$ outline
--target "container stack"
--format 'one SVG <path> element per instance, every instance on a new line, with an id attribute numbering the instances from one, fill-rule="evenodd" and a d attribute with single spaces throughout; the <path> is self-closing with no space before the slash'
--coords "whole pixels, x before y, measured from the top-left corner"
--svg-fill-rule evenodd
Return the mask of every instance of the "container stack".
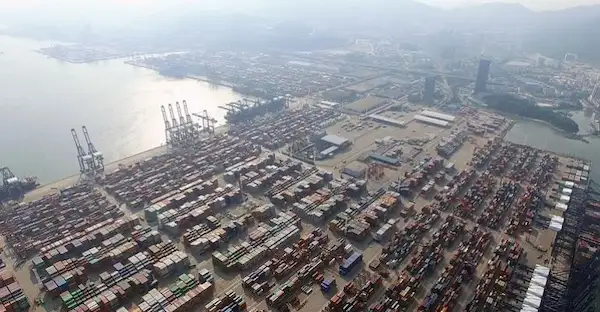
<path id="1" fill-rule="evenodd" d="M 120 263 L 120 262 L 113 265 L 114 271 L 110 272 L 111 273 L 105 272 L 101 273 L 99 277 L 100 277 L 101 282 L 105 284 L 110 287 L 150 267 L 150 260 L 145 253 L 139 253 L 129 258 L 128 262 L 125 264 Z"/>
<path id="2" fill-rule="evenodd" d="M 98 191 L 88 186 L 77 186 L 62 190 L 59 194 L 46 196 L 38 200 L 19 204 L 18 209 L 11 209 L 4 211 L 0 219 L 0 233 L 5 236 L 6 244 L 12 247 L 13 253 L 21 258 L 28 258 L 41 251 L 43 247 L 60 240 L 66 239 L 71 236 L 108 219 L 121 217 L 124 213 L 116 205 L 112 204 Z M 52 256 L 57 256 L 59 261 L 71 256 L 63 252 L 69 250 L 61 250 L 61 252 L 55 252 Z"/>
<path id="3" fill-rule="evenodd" d="M 144 270 L 117 284 L 107 289 L 107 285 L 103 284 L 95 284 L 79 285 L 78 289 L 64 292 L 60 295 L 64 307 L 70 310 L 77 309 L 81 311 L 107 310 L 112 311 L 117 310 L 122 300 L 130 297 L 134 294 L 147 292 L 155 282 L 149 270 Z"/>
<path id="4" fill-rule="evenodd" d="M 42 262 L 49 263 L 53 263 L 59 260 L 64 260 L 71 256 L 77 256 L 86 250 L 88 250 L 90 245 L 96 244 L 116 234 L 128 232 L 140 223 L 140 218 L 133 216 L 125 217 L 115 220 L 111 218 L 93 225 L 89 227 L 55 242 L 51 243 L 40 249 L 40 255 L 35 258 L 34 264 L 36 268 L 44 266 Z"/>
<path id="5" fill-rule="evenodd" d="M 157 262 L 153 266 L 153 272 L 159 277 L 163 278 L 172 274 L 182 271 L 190 266 L 190 261 L 188 255 L 185 253 L 180 251 L 176 251 L 162 258 Z"/>
<path id="6" fill-rule="evenodd" d="M 196 236 L 196 239 L 194 239 L 189 234 L 186 238 L 184 235 L 184 239 L 189 242 L 188 244 L 191 250 L 196 254 L 202 254 L 207 251 L 216 249 L 222 244 L 227 242 L 234 238 L 241 229 L 237 222 L 231 222 L 226 225 L 220 228 L 215 229 L 211 231 L 205 232 L 200 236 Z M 193 239 L 190 243 L 189 240 L 191 239 Z"/>
<path id="7" fill-rule="evenodd" d="M 283 247 L 298 239 L 300 234 L 299 227 L 302 221 L 294 214 L 289 212 L 287 213 L 280 213 L 278 217 L 269 220 L 270 225 L 262 224 L 256 230 L 249 234 L 249 240 L 237 246 L 230 246 L 224 254 L 218 251 L 212 254 L 213 263 L 218 266 L 226 270 L 242 269 L 246 269 L 253 266 L 263 259 L 268 252 L 274 248 Z"/>
<path id="8" fill-rule="evenodd" d="M 316 259 L 300 268 L 292 277 L 269 293 L 266 300 L 267 304 L 275 308 L 278 308 L 286 304 L 286 300 L 291 297 L 294 292 L 295 292 L 310 279 L 314 279 L 322 270 L 324 264 L 322 260 Z"/>
<path id="9" fill-rule="evenodd" d="M 247 307 L 246 303 L 242 296 L 238 295 L 235 292 L 231 291 L 227 293 L 226 292 L 225 296 L 216 298 L 209 303 L 205 307 L 206 311 L 210 312 L 214 312 L 239 311 L 245 311 Z"/>
<path id="10" fill-rule="evenodd" d="M 30 306 L 27 298 L 23 292 L 20 286 L 16 281 L 14 277 L 10 272 L 3 268 L 0 272 L 0 311 L 28 311 Z"/>
<path id="11" fill-rule="evenodd" d="M 44 288 L 46 292 L 52 296 L 57 296 L 61 293 L 65 291 L 70 289 L 76 285 L 83 283 L 87 278 L 87 273 L 84 267 L 78 267 L 74 269 L 63 273 L 49 280 L 44 280 Z"/>
<path id="12" fill-rule="evenodd" d="M 261 221 L 265 221 L 269 219 L 275 215 L 275 206 L 271 204 L 266 204 L 257 208 L 252 211 L 252 215 L 258 220 Z"/>
<path id="13" fill-rule="evenodd" d="M 225 186 L 215 189 L 214 193 L 200 196 L 194 201 L 187 202 L 177 209 L 169 209 L 159 214 L 157 218 L 159 229 L 164 229 L 177 236 L 180 231 L 191 227 L 203 221 L 206 217 L 216 213 L 231 205 L 241 204 L 243 200 L 242 194 L 240 189 L 229 184 Z"/>
<path id="14" fill-rule="evenodd" d="M 198 288 L 199 282 L 190 275 L 186 274 L 181 274 L 175 283 L 168 288 L 160 289 L 154 288 L 144 295 L 142 297 L 142 301 L 138 305 L 138 309 L 142 311 L 170 311 L 165 309 L 178 299 L 183 297 L 191 291 Z M 211 286 L 206 287 L 210 288 Z"/>
<path id="15" fill-rule="evenodd" d="M 139 246 L 139 247 L 144 249 L 150 246 L 158 243 L 162 240 L 159 231 L 153 230 L 149 227 L 145 227 L 137 226 L 131 235 L 134 240 Z"/>
<path id="16" fill-rule="evenodd" d="M 255 294 L 260 295 L 266 291 L 268 287 L 269 280 L 273 274 L 271 267 L 274 265 L 274 261 L 269 260 L 266 262 L 257 269 L 245 277 L 244 277 L 242 281 L 242 285 L 246 288 L 251 290 Z"/>

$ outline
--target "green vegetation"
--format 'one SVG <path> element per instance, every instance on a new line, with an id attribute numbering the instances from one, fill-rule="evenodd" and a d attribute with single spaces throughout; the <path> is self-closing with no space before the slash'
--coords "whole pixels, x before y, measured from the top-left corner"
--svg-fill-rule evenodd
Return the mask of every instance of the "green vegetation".
<path id="1" fill-rule="evenodd" d="M 537 106 L 531 101 L 527 99 L 523 99 L 509 94 L 492 94 L 484 97 L 483 100 L 489 107 L 506 113 L 518 115 L 523 117 L 535 119 L 547 122 L 557 128 L 570 133 L 577 133 L 579 128 L 576 122 L 569 118 L 548 108 L 541 108 Z"/>

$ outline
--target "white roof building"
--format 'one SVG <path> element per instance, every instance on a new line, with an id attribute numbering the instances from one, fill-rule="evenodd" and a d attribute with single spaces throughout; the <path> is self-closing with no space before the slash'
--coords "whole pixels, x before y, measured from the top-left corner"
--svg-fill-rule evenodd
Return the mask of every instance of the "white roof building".
<path id="1" fill-rule="evenodd" d="M 457 118 L 451 115 L 436 112 L 425 110 L 420 113 L 420 114 L 424 116 L 442 120 L 450 122 L 452 122 Z"/>
<path id="2" fill-rule="evenodd" d="M 425 123 L 441 127 L 447 127 L 449 123 L 449 122 L 442 120 L 425 116 L 416 114 L 414 117 L 415 120 Z"/>
<path id="3" fill-rule="evenodd" d="M 563 203 L 557 203 L 556 202 L 555 209 L 559 210 L 563 212 L 567 210 L 568 209 L 568 205 L 567 205 Z"/>

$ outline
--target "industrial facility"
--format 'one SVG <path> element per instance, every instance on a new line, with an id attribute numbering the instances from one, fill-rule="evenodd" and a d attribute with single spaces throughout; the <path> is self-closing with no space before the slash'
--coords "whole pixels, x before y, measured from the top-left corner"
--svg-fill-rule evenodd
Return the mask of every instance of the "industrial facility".
<path id="1" fill-rule="evenodd" d="M 206 311 L 473 311 L 577 311 L 596 300 L 592 285 L 596 284 L 600 242 L 596 241 L 598 203 L 592 199 L 591 163 L 504 141 L 503 137 L 512 122 L 484 110 L 457 111 L 455 115 L 413 108 L 361 116 L 315 105 L 296 109 L 283 106 L 273 111 L 249 104 L 231 113 L 239 116 L 222 131 L 214 131 L 214 120 L 207 114 L 192 114 L 185 101 L 161 107 L 168 147 L 164 153 L 113 168 L 105 165 L 103 155 L 94 145 L 85 126 L 81 128 L 86 144 L 81 144 L 77 131 L 72 129 L 82 182 L 35 199 L 8 205 L 0 216 L 0 231 L 18 262 L 0 269 L 0 305 L 8 311 L 27 311 L 30 306 L 41 306 L 48 311 L 188 311 L 202 308 Z M 20 181 L 5 167 L 3 185 L 10 192 Z M 473 124 L 490 124 L 483 136 Z M 32 272 L 36 279 L 21 278 L 23 272 Z M 30 188 L 21 184 L 18 194 Z"/>
<path id="2" fill-rule="evenodd" d="M 26 193 L 36 188 L 39 184 L 35 177 L 27 177 L 23 179 L 16 177 L 8 167 L 1 167 L 0 171 L 2 178 L 0 186 L 0 203 L 10 200 L 15 200 L 19 199 Z"/>

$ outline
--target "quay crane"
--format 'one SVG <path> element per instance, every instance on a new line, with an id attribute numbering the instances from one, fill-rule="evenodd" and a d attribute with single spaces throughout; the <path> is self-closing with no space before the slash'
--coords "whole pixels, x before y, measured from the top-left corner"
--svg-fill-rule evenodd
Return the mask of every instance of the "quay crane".
<path id="1" fill-rule="evenodd" d="M 210 134 L 214 134 L 215 132 L 215 125 L 217 122 L 217 120 L 209 116 L 207 110 L 203 110 L 203 114 L 202 115 L 195 113 L 193 113 L 193 115 L 201 119 L 202 123 L 202 131 L 205 131 Z"/>
<path id="2" fill-rule="evenodd" d="M 189 131 L 191 136 L 194 140 L 199 138 L 199 128 L 198 130 L 199 125 L 193 121 L 192 116 L 189 112 L 186 100 L 182 100 L 185 116 L 185 120 Z"/>
<path id="3" fill-rule="evenodd" d="M 183 115 L 182 114 L 180 103 L 177 101 L 175 104 L 177 112 L 177 117 L 179 118 L 180 134 L 183 138 L 186 141 L 190 140 L 191 134 L 188 130 L 186 126 L 186 121 Z"/>
<path id="4" fill-rule="evenodd" d="M 165 137 L 167 146 L 171 146 L 173 138 L 172 132 L 173 128 L 172 128 L 166 112 L 165 106 L 161 104 L 161 110 L 165 127 Z"/>
<path id="5" fill-rule="evenodd" d="M 91 140 L 86 126 L 82 126 L 82 129 L 88 149 L 88 153 L 86 153 L 79 140 L 76 130 L 72 127 L 71 132 L 77 151 L 77 156 L 80 172 L 80 181 L 91 182 L 95 180 L 96 176 L 104 173 L 104 161 L 103 154 L 97 150 Z"/>
<path id="6" fill-rule="evenodd" d="M 93 179 L 94 173 L 93 157 L 87 154 L 81 145 L 76 130 L 72 127 L 71 132 L 77 151 L 77 156 L 80 172 L 80 181 L 85 181 L 89 182 Z"/>
<path id="7" fill-rule="evenodd" d="M 171 135 L 172 136 L 171 140 L 173 144 L 179 146 L 183 141 L 183 139 L 179 130 L 179 125 L 174 113 L 172 104 L 168 103 L 168 108 L 171 119 L 172 130 Z"/>
<path id="8" fill-rule="evenodd" d="M 39 184 L 36 177 L 27 177 L 24 179 L 20 179 L 16 177 L 8 167 L 0 167 L 0 173 L 2 177 L 2 182 L 0 185 L 0 203 L 9 200 L 16 200 L 23 197 L 25 193 L 26 193 L 36 188 Z"/>
<path id="9" fill-rule="evenodd" d="M 82 131 L 84 135 L 88 148 L 88 154 L 91 155 L 91 160 L 92 168 L 95 174 L 104 174 L 104 161 L 103 154 L 97 150 L 91 140 L 86 126 L 82 126 Z"/>
<path id="10" fill-rule="evenodd" d="M 168 114 L 165 105 L 161 105 L 161 109 L 163 120 L 165 127 L 165 136 L 167 147 L 180 148 L 191 147 L 196 143 L 200 133 L 199 129 L 199 125 L 192 120 L 192 116 L 189 112 L 186 100 L 182 101 L 183 107 L 183 111 L 180 102 L 175 102 L 175 107 L 177 111 L 177 115 L 174 112 L 172 104 L 167 104 L 169 112 Z"/>

